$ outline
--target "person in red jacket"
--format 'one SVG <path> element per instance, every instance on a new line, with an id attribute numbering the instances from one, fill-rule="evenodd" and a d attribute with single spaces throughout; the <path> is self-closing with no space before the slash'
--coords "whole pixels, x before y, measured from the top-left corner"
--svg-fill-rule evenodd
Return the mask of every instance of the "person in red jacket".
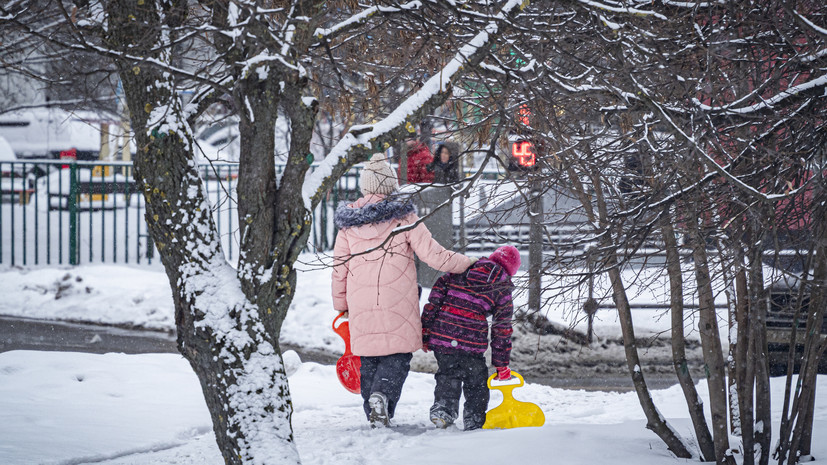
<path id="1" fill-rule="evenodd" d="M 414 140 L 407 141 L 407 181 L 410 183 L 432 183 L 434 180 L 434 173 L 428 171 L 426 167 L 433 161 L 433 157 L 428 148 L 424 143 Z"/>

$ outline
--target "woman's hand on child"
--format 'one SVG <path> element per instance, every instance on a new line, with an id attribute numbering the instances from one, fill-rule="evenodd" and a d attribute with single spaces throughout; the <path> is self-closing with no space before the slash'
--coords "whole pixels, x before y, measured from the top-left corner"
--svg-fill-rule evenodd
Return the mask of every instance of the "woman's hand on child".
<path id="1" fill-rule="evenodd" d="M 497 380 L 502 381 L 503 381 L 507 380 L 511 378 L 511 372 L 510 368 L 506 366 L 507 367 L 496 367 L 498 376 L 497 375 Z"/>

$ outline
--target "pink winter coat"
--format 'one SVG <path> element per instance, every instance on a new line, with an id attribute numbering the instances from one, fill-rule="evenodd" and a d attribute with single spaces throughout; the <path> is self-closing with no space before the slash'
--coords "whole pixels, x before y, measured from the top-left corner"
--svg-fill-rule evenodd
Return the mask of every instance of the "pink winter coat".
<path id="1" fill-rule="evenodd" d="M 332 283 L 333 304 L 336 311 L 348 311 L 352 352 L 360 356 L 375 356 L 414 352 L 422 347 L 422 335 L 414 253 L 429 266 L 444 272 L 458 273 L 466 270 L 472 262 L 467 256 L 446 250 L 434 240 L 424 224 L 397 234 L 383 245 L 393 229 L 415 223 L 418 218 L 411 203 L 396 197 L 385 199 L 385 195 L 368 195 L 349 205 L 338 207 L 334 220 L 339 228 L 334 248 L 334 265 Z M 360 253 L 374 248 L 378 249 L 364 254 Z"/>

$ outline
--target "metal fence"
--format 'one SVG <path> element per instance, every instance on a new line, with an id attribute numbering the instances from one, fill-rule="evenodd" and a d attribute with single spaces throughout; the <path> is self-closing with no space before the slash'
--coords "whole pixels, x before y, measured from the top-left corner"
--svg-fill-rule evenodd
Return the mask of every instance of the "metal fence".
<path id="1" fill-rule="evenodd" d="M 33 160 L 0 163 L 0 265 L 40 265 L 96 263 L 150 263 L 158 256 L 146 229 L 144 200 L 132 177 L 132 164 L 128 162 L 100 162 Z M 235 261 L 238 255 L 238 223 L 236 197 L 238 164 L 214 163 L 199 166 L 218 231 L 228 260 Z M 308 242 L 308 249 L 327 250 L 332 248 L 335 232 L 332 220 L 335 209 L 341 201 L 352 201 L 359 196 L 358 167 L 343 176 L 314 212 L 311 236 Z M 281 174 L 285 166 L 277 164 L 277 173 Z"/>

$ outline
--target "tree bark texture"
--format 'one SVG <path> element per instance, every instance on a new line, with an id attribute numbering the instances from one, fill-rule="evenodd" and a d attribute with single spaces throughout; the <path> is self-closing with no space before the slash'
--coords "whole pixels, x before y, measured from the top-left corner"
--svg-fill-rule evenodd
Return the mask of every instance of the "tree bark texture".
<path id="1" fill-rule="evenodd" d="M 134 161 L 134 176 L 146 200 L 146 216 L 149 232 L 159 252 L 173 291 L 178 347 L 197 375 L 211 416 L 218 445 L 226 464 L 258 463 L 279 464 L 299 463 L 291 426 L 292 403 L 278 345 L 278 319 L 271 316 L 277 308 L 284 312 L 292 297 L 293 286 L 279 285 L 291 273 L 267 273 L 272 257 L 257 256 L 251 253 L 263 249 L 266 256 L 273 249 L 260 243 L 272 243 L 273 218 L 274 176 L 261 161 L 273 162 L 273 122 L 263 118 L 269 129 L 256 131 L 242 124 L 242 132 L 247 144 L 260 144 L 260 149 L 242 161 L 239 190 L 246 198 L 239 202 L 239 209 L 246 215 L 242 224 L 242 258 L 237 272 L 226 261 L 194 158 L 193 138 L 172 78 L 145 61 L 124 57 L 116 60 L 138 148 Z M 184 13 L 186 5 L 147 2 L 147 8 L 135 9 L 133 3 L 122 0 L 108 4 L 112 23 L 126 26 L 113 29 L 109 39 L 114 46 L 130 55 L 165 60 L 163 37 L 159 32 L 163 21 L 172 21 Z M 251 106 L 259 109 L 266 105 L 254 101 Z"/>

